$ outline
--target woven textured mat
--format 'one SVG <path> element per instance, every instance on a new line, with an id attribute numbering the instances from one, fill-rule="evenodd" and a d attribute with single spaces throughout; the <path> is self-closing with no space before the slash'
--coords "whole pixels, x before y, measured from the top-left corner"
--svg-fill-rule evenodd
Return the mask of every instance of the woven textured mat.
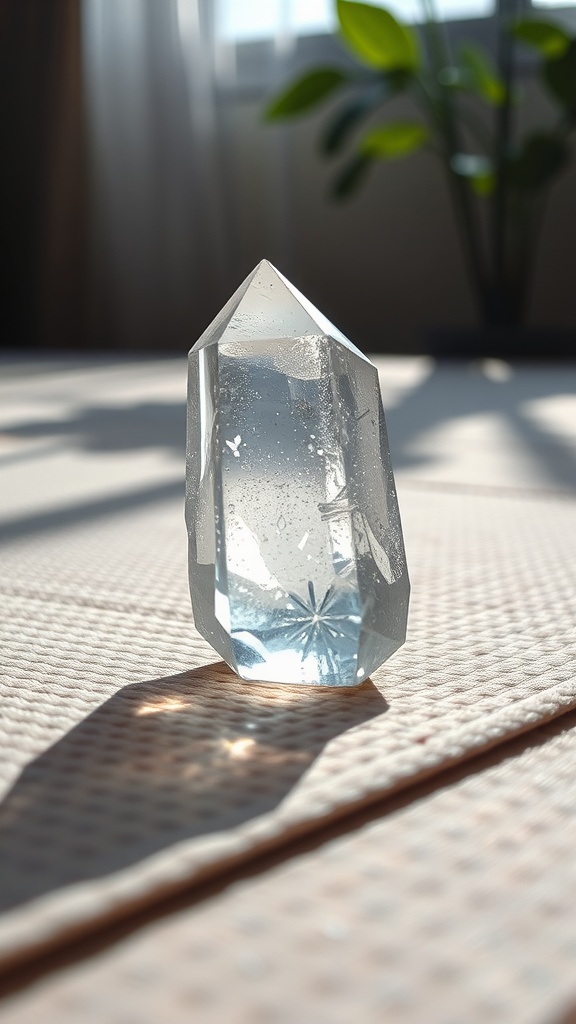
<path id="1" fill-rule="evenodd" d="M 408 1024 L 575 1024 L 576 919 L 573 894 L 576 890 L 576 714 L 572 713 L 517 740 L 474 761 L 470 768 L 444 774 L 439 790 L 416 786 L 409 802 L 391 801 L 388 816 L 329 842 L 252 877 L 244 878 L 208 899 L 142 928 L 109 949 L 43 979 L 2 1005 L 3 1024 L 100 1024 L 104 1021 L 185 1024 L 196 1018 L 207 1024 L 333 1024 L 401 1022 Z"/>
<path id="2" fill-rule="evenodd" d="M 568 556 L 576 530 L 576 501 L 535 499 L 405 489 L 400 494 L 413 587 L 409 641 L 387 665 L 357 690 L 341 692 L 242 683 L 223 667 L 193 631 L 185 578 L 185 549 L 181 499 L 168 496 L 136 510 L 115 508 L 91 521 L 32 533 L 2 550 L 2 716 L 0 728 L 0 778 L 4 796 L 0 811 L 0 963 L 9 964 L 270 847 L 574 707 L 576 568 Z"/>

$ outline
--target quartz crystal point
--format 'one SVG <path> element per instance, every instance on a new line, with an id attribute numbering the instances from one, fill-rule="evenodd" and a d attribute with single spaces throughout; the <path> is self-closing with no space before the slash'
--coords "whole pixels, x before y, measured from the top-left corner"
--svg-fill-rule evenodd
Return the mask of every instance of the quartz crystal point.
<path id="1" fill-rule="evenodd" d="M 376 367 L 265 259 L 248 277 L 190 351 L 189 372 L 186 515 L 189 534 L 189 575 L 196 628 L 242 678 L 294 684 L 353 686 L 363 681 L 405 641 L 409 586 L 400 522 Z"/>

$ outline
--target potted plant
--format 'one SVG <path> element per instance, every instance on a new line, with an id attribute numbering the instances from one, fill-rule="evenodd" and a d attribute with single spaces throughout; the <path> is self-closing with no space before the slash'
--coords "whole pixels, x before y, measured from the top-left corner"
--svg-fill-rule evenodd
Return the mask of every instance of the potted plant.
<path id="1" fill-rule="evenodd" d="M 427 146 L 442 162 L 461 239 L 463 255 L 477 305 L 480 331 L 436 334 L 436 347 L 449 354 L 485 354 L 526 355 L 526 337 L 522 329 L 544 206 L 551 185 L 570 159 L 569 138 L 576 124 L 576 40 L 550 20 L 517 18 L 518 0 L 499 0 L 496 16 L 497 49 L 494 62 L 480 46 L 464 45 L 452 54 L 445 27 L 435 15 L 434 0 L 422 0 L 423 24 L 421 33 L 382 8 L 352 0 L 336 0 L 340 34 L 356 61 L 350 71 L 340 67 L 316 67 L 294 81 L 268 104 L 265 117 L 273 122 L 307 113 L 321 103 L 338 98 L 340 102 L 331 109 L 320 141 L 323 154 L 330 158 L 345 155 L 332 183 L 333 196 L 342 200 L 363 184 L 375 162 L 405 158 Z M 518 47 L 531 49 L 537 62 L 540 82 L 555 106 L 554 118 L 547 127 L 518 136 L 515 112 L 522 101 L 517 81 Z M 392 120 L 386 116 L 388 101 L 402 93 L 411 95 L 417 116 L 409 120 Z M 546 336 L 547 355 L 568 354 L 571 341 L 558 330 Z M 373 115 L 384 115 L 381 124 L 374 124 Z M 543 344 L 542 336 L 535 339 L 537 347 Z"/>

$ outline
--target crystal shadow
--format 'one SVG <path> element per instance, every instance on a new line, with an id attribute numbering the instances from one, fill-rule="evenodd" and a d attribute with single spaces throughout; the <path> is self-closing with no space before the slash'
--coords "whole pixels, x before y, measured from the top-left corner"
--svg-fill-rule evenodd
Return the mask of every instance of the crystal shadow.
<path id="1" fill-rule="evenodd" d="M 126 686 L 26 767 L 0 807 L 0 910 L 5 910 L 62 887 L 119 871 L 180 841 L 233 828 L 274 809 L 293 788 L 332 738 L 385 712 L 389 706 L 370 680 L 355 689 L 333 690 L 241 682 L 222 662 L 180 674 Z"/>

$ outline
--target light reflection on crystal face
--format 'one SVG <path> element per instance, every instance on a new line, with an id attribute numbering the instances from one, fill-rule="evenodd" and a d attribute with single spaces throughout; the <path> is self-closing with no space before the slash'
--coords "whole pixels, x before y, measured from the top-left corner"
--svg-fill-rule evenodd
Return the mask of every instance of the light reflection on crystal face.
<path id="1" fill-rule="evenodd" d="M 257 585 L 267 591 L 279 587 L 278 581 L 271 575 L 262 552 L 259 541 L 255 534 L 247 525 L 239 514 L 232 510 L 228 520 L 228 527 L 230 539 L 228 546 L 228 573 L 246 581 Z"/>
<path id="2" fill-rule="evenodd" d="M 355 627 L 360 621 L 360 616 L 349 612 L 342 613 L 341 596 L 333 584 L 326 593 L 319 604 L 316 600 L 313 581 L 308 581 L 308 602 L 292 593 L 289 596 L 296 606 L 292 622 L 292 632 L 289 626 L 285 632 L 289 643 L 301 641 L 303 645 L 303 658 L 307 655 L 312 645 L 316 642 L 330 649 L 330 641 L 342 637 L 347 637 L 355 633 Z"/>
<path id="3" fill-rule="evenodd" d="M 282 672 L 282 659 L 290 657 L 297 678 L 312 683 L 327 672 L 356 672 L 358 630 L 361 622 L 360 608 L 354 587 L 334 583 L 319 600 L 315 592 L 313 581 L 309 579 L 306 594 L 299 594 L 291 591 L 273 595 L 275 607 L 269 609 L 267 615 L 262 615 L 262 598 L 255 601 L 256 614 L 248 606 L 245 610 L 242 628 L 231 632 L 234 649 L 249 678 L 260 679 L 263 672 Z"/>
<path id="4" fill-rule="evenodd" d="M 244 678 L 309 684 L 356 685 L 404 641 L 409 588 L 375 368 L 331 327 L 330 336 L 317 330 L 322 317 L 267 264 L 261 265 L 230 312 L 221 315 L 190 353 L 189 450 L 187 513 L 190 535 L 190 582 L 197 627 Z M 291 335 L 290 326 L 298 325 L 299 335 Z M 206 387 L 210 395 L 196 401 Z"/>
<path id="5" fill-rule="evenodd" d="M 348 516 L 351 512 L 356 511 L 357 506 L 350 498 L 348 491 L 348 486 L 345 484 L 337 493 L 331 501 L 319 504 L 318 508 L 321 514 L 322 521 L 326 522 Z"/>

